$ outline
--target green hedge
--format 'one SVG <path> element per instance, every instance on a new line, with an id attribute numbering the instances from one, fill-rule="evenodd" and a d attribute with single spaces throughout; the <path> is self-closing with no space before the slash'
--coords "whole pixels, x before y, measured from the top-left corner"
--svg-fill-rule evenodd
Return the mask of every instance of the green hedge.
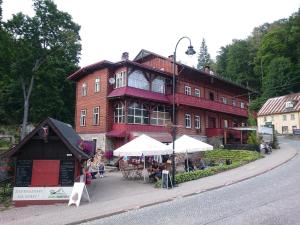
<path id="1" fill-rule="evenodd" d="M 198 170 L 190 172 L 178 173 L 175 177 L 175 181 L 177 184 L 186 182 L 188 181 L 200 179 L 200 178 L 209 176 L 228 170 L 235 168 L 248 163 L 252 161 L 256 160 L 262 157 L 259 153 L 251 151 L 241 150 L 214 150 L 205 152 L 204 156 L 204 160 L 207 162 L 213 161 L 219 165 L 209 167 L 203 170 Z M 228 165 L 222 163 L 227 159 L 232 159 L 232 164 Z M 155 182 L 155 187 L 161 187 L 161 181 Z"/>

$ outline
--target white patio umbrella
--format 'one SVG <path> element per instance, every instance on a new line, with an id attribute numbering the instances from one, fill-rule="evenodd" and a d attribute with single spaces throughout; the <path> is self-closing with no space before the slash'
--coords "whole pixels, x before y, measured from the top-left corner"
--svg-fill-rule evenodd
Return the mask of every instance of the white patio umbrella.
<path id="1" fill-rule="evenodd" d="M 166 145 L 144 134 L 143 134 L 129 142 L 115 150 L 113 151 L 114 156 L 143 156 L 144 158 L 144 171 L 145 169 L 145 156 L 161 155 L 172 154 L 172 149 L 171 149 Z M 145 179 L 145 172 L 144 174 L 144 181 Z"/>
<path id="2" fill-rule="evenodd" d="M 189 172 L 188 157 L 188 153 L 200 152 L 202 151 L 213 150 L 213 146 L 201 141 L 186 135 L 184 135 L 182 136 L 176 140 L 175 141 L 175 153 L 185 153 L 187 158 L 187 166 Z M 172 148 L 172 142 L 169 146 Z"/>

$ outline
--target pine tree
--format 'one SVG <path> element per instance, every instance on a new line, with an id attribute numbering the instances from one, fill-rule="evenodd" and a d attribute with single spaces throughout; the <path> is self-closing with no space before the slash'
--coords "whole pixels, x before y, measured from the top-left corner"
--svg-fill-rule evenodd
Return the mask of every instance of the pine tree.
<path id="1" fill-rule="evenodd" d="M 198 60 L 197 69 L 202 70 L 204 70 L 205 66 L 210 66 L 211 62 L 210 54 L 208 53 L 208 49 L 204 38 L 203 38 L 200 49 L 198 57 Z"/>

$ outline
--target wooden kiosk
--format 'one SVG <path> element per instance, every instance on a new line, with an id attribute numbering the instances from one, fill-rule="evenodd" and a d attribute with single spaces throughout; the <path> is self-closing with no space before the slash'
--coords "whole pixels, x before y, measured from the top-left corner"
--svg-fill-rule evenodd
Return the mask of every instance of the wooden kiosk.
<path id="1" fill-rule="evenodd" d="M 95 152 L 95 143 L 91 142 L 85 144 L 89 145 L 89 152 L 82 149 L 82 141 L 79 135 L 73 129 L 70 125 L 51 118 L 48 118 L 41 123 L 17 145 L 7 152 L 4 157 L 10 158 L 15 161 L 15 181 L 13 199 L 15 206 L 22 206 L 32 204 L 51 204 L 61 202 L 67 202 L 71 193 L 75 179 L 79 177 L 81 167 L 80 162 L 87 160 L 93 156 Z"/>

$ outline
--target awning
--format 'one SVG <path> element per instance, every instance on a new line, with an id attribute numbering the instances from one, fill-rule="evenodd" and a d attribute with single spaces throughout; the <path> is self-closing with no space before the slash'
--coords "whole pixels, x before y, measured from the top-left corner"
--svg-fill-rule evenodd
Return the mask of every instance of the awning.
<path id="1" fill-rule="evenodd" d="M 106 133 L 106 135 L 107 137 L 111 137 L 122 138 L 126 137 L 126 131 L 122 130 L 113 130 Z"/>
<path id="2" fill-rule="evenodd" d="M 131 132 L 130 134 L 130 138 L 132 139 L 141 135 L 144 134 L 153 138 L 161 142 L 166 143 L 171 143 L 172 141 L 172 135 L 170 133 L 164 132 Z"/>

